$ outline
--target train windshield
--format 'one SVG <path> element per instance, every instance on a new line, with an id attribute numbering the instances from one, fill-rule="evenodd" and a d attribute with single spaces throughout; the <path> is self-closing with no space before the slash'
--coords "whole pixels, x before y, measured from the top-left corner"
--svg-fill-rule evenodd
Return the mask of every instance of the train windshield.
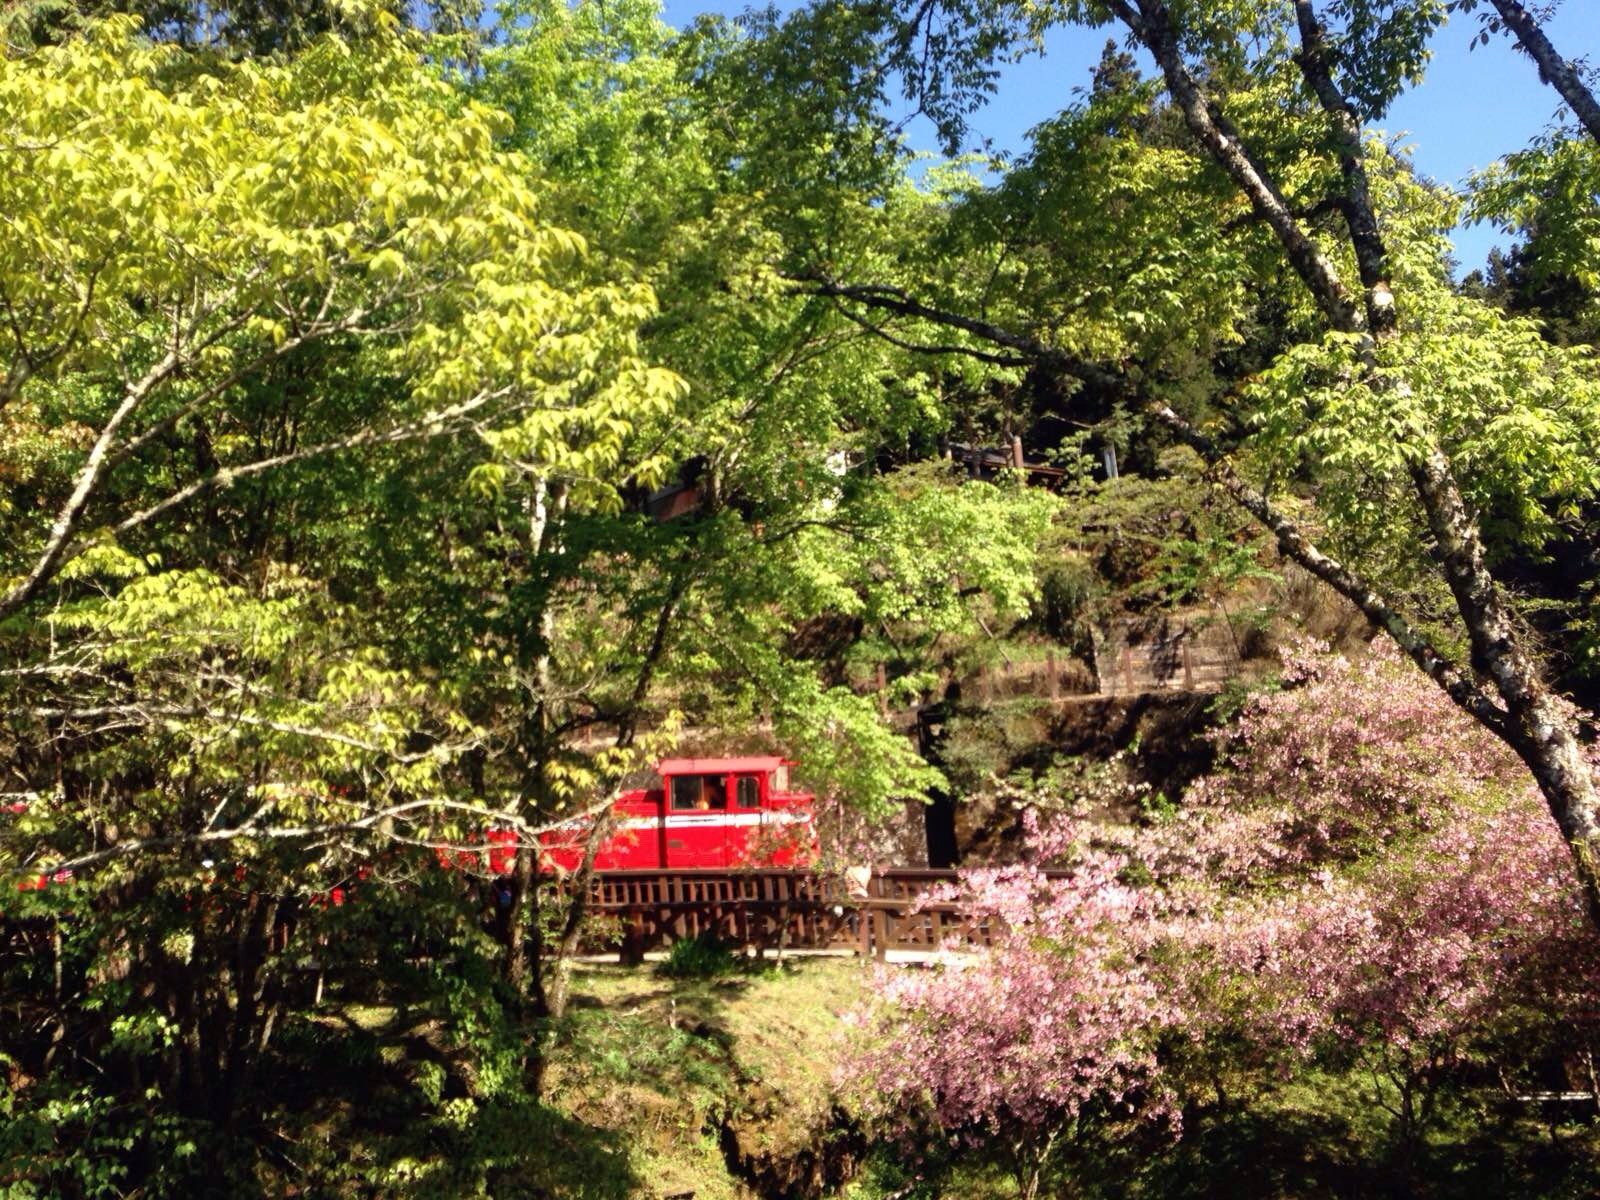
<path id="1" fill-rule="evenodd" d="M 751 809 L 760 807 L 760 789 L 758 777 L 753 776 L 739 776 L 736 781 L 737 804 L 739 808 Z"/>
<path id="2" fill-rule="evenodd" d="M 671 807 L 675 810 L 706 810 L 727 808 L 725 780 L 718 776 L 696 776 L 674 776 L 671 781 Z"/>
<path id="3" fill-rule="evenodd" d="M 681 776 L 672 778 L 672 808 L 676 810 L 691 810 L 698 807 L 702 798 L 701 779 L 697 776 Z"/>

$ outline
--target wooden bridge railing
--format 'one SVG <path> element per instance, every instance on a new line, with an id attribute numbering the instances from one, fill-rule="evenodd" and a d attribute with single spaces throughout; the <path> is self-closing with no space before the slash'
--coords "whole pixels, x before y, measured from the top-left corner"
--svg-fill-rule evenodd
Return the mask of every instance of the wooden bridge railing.
<path id="1" fill-rule="evenodd" d="M 893 869 L 874 873 L 854 889 L 843 876 L 800 870 L 767 869 L 738 871 L 680 869 L 606 872 L 595 877 L 590 892 L 591 912 L 614 923 L 601 931 L 605 944 L 618 949 L 623 961 L 634 961 L 677 940 L 707 935 L 760 952 L 789 949 L 834 949 L 883 958 L 890 952 L 932 953 L 950 942 L 976 947 L 991 944 L 996 930 L 987 923 L 970 921 L 955 903 L 918 901 L 931 887 L 956 881 L 955 871 Z"/>
<path id="2" fill-rule="evenodd" d="M 591 883 L 590 912 L 604 919 L 590 941 L 591 948 L 617 950 L 624 961 L 638 962 L 644 954 L 705 933 L 760 953 L 790 949 L 835 950 L 884 959 L 892 952 L 930 955 L 947 946 L 983 947 L 992 944 L 1000 927 L 986 920 L 973 921 L 957 903 L 923 900 L 930 889 L 957 881 L 956 871 L 893 867 L 852 881 L 842 875 L 795 869 L 694 869 L 600 872 Z M 54 927 L 43 921 L 10 921 L 0 925 L 0 966 L 19 957 L 36 957 L 45 952 Z M 291 929 L 284 925 L 279 934 L 286 943 Z"/>

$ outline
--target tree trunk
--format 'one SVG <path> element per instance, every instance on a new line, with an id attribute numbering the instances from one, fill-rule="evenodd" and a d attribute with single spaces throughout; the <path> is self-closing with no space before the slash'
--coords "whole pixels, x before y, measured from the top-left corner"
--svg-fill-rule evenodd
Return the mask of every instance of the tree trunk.
<path id="1" fill-rule="evenodd" d="M 1535 661 L 1526 650 L 1498 585 L 1486 566 L 1481 539 L 1442 452 L 1432 450 L 1413 464 L 1412 475 L 1437 545 L 1436 552 L 1469 635 L 1474 668 L 1492 682 L 1506 709 L 1508 719 L 1502 737 L 1528 766 L 1570 848 L 1592 922 L 1600 929 L 1600 801 L 1593 770 L 1578 739 L 1576 714 L 1572 707 L 1550 692 Z"/>
<path id="2" fill-rule="evenodd" d="M 612 830 L 614 809 L 609 804 L 596 818 L 586 839 L 584 857 L 569 883 L 571 890 L 560 938 L 557 944 L 548 982 L 541 981 L 538 991 L 538 1028 L 530 1045 L 530 1052 L 525 1064 L 525 1073 L 529 1088 L 535 1096 L 543 1095 L 549 1058 L 570 1000 L 574 957 L 578 949 L 587 910 L 588 895 L 594 876 L 597 855 Z"/>
<path id="3" fill-rule="evenodd" d="M 540 999 L 543 1026 L 528 1065 L 530 1084 L 536 1095 L 542 1094 L 549 1052 L 570 1000 L 573 960 L 578 948 L 587 911 L 589 891 L 595 876 L 597 856 L 612 831 L 615 816 L 614 803 L 608 803 L 598 815 L 586 838 L 584 856 L 571 881 L 571 891 L 548 982 L 543 988 Z M 647 698 L 654 672 L 667 647 L 671 624 L 690 583 L 687 575 L 675 573 L 656 618 L 626 712 L 620 717 L 615 745 L 622 750 L 633 744 L 643 703 Z"/>
<path id="4" fill-rule="evenodd" d="M 1177 33 L 1166 5 L 1158 0 L 1109 0 L 1108 7 L 1150 51 L 1162 70 L 1169 91 L 1193 135 L 1248 199 L 1258 217 L 1272 229 L 1297 273 L 1324 312 L 1342 329 L 1361 324 L 1359 309 L 1328 256 L 1303 229 L 1270 174 L 1258 163 L 1220 110 L 1210 102 L 1183 61 Z"/>
<path id="5" fill-rule="evenodd" d="M 544 949 L 539 898 L 540 877 L 537 845 L 520 847 L 514 861 L 511 901 L 506 917 L 505 973 L 518 1006 L 518 1020 L 533 1025 L 524 1064 L 525 1079 L 534 1096 L 541 1095 L 551 1016 L 543 969 Z M 532 670 L 534 701 L 522 724 L 521 740 L 526 761 L 519 815 L 525 819 L 541 817 L 550 811 L 548 764 L 553 749 L 550 735 L 552 680 L 550 646 L 554 633 L 554 613 L 546 601 L 534 625 Z M 528 547 L 530 562 L 544 561 L 557 542 L 556 527 L 565 508 L 567 488 L 540 478 L 534 480 L 529 526 Z"/>
<path id="6" fill-rule="evenodd" d="M 951 869 L 960 864 L 960 850 L 955 821 L 956 813 L 956 799 L 947 788 L 930 789 L 930 798 L 923 810 L 928 867 L 935 869 Z M 918 714 L 917 733 L 920 753 L 925 762 L 936 767 L 943 767 L 941 751 L 942 737 L 934 732 L 933 726 L 947 721 L 960 696 L 960 684 L 952 682 L 947 689 L 943 700 L 936 704 L 924 706 Z"/>
<path id="7" fill-rule="evenodd" d="M 277 897 L 252 894 L 242 913 L 231 980 L 233 993 L 231 1006 L 232 1016 L 222 1077 L 218 1082 L 219 1104 L 231 1129 L 237 1114 L 240 1099 L 253 1084 L 264 1042 L 262 1025 L 266 1018 L 262 1003 L 272 974 L 270 939 L 279 908 Z"/>
<path id="8" fill-rule="evenodd" d="M 536 847 L 519 848 L 514 861 L 510 902 L 504 920 L 505 960 L 505 976 L 516 996 L 526 998 L 534 1013 L 542 1015 L 545 1006 L 540 965 L 542 957 L 542 931 L 540 927 L 538 852 Z"/>
<path id="9" fill-rule="evenodd" d="M 1537 21 L 1518 0 L 1491 0 L 1492 4 L 1521 47 L 1537 64 L 1541 78 L 1556 89 L 1591 136 L 1600 142 L 1600 105 L 1574 66 L 1558 54 Z"/>

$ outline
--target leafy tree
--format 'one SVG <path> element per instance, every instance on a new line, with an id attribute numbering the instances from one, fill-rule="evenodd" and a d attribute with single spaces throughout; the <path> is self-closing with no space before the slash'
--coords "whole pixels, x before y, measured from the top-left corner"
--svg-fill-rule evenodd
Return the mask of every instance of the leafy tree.
<path id="1" fill-rule="evenodd" d="M 531 22 L 470 80 L 546 124 L 576 81 L 601 75 L 596 122 L 614 121 L 615 154 L 596 165 L 537 161 L 562 139 L 529 141 L 418 69 L 413 43 L 326 41 L 281 65 L 232 64 L 116 36 L 105 53 L 151 92 L 154 118 L 125 144 L 158 150 L 184 126 L 161 106 L 196 104 L 182 162 L 226 151 L 200 139 L 242 125 L 239 174 L 275 185 L 233 201 L 239 225 L 220 222 L 198 166 L 188 178 L 200 209 L 167 235 L 114 224 L 101 244 L 120 287 L 78 293 L 87 334 L 56 349 L 21 327 L 12 409 L 81 403 L 107 453 L 60 445 L 28 486 L 72 509 L 64 539 L 53 525 L 16 544 L 13 746 L 29 812 L 5 845 L 15 867 L 90 872 L 103 916 L 136 904 L 154 943 L 185 938 L 187 975 L 140 958 L 136 975 L 174 1027 L 164 1088 L 193 1112 L 238 1110 L 285 999 L 274 927 L 337 928 L 371 951 L 397 930 L 353 927 L 311 903 L 364 869 L 363 905 L 403 913 L 418 862 L 378 852 L 387 841 L 441 846 L 458 871 L 454 917 L 416 916 L 410 933 L 471 973 L 485 954 L 472 882 L 487 819 L 515 829 L 524 848 L 509 910 L 497 914 L 504 982 L 480 1011 L 534 1086 L 562 1016 L 583 913 L 581 879 L 558 905 L 536 884 L 535 835 L 550 822 L 607 813 L 651 726 L 677 710 L 736 729 L 766 718 L 813 762 L 817 781 L 873 809 L 933 778 L 864 698 L 780 644 L 793 624 L 841 610 L 902 626 L 960 627 L 980 604 L 1020 611 L 1031 597 L 1031 542 L 1048 508 L 1029 494 L 909 478 L 892 487 L 827 468 L 830 454 L 863 453 L 916 410 L 879 340 L 840 330 L 767 268 L 779 205 L 709 155 L 734 153 L 689 111 L 652 17 L 607 51 Z M 708 461 L 702 512 L 664 526 L 627 509 L 672 466 L 696 455 Z M 662 227 L 713 235 L 630 240 L 631 207 L 662 127 L 686 122 L 680 159 L 650 184 Z M 104 415 L 108 353 L 160 358 L 172 340 L 175 362 L 114 426 Z M 219 858 L 251 901 L 195 928 L 189 892 Z M 183 308 L 212 289 L 227 299 L 214 340 L 231 358 L 201 358 Z M 17 61 L 62 70 L 106 33 Z M 583 254 L 583 237 L 536 223 L 555 214 L 619 249 Z M 39 333 L 58 330 L 46 308 L 71 303 L 68 271 L 59 295 L 32 299 Z M 259 972 L 223 971 L 226 945 L 255 946 Z M 634 338 L 657 293 L 697 321 L 667 317 Z M 184 275 L 160 255 L 178 232 L 197 243 Z M 875 551 L 886 539 L 917 538 L 924 553 L 884 563 Z M 333 178 L 323 182 L 300 161 L 327 138 Z M 257 293 L 251 255 L 287 254 Z M 133 176 L 137 158 L 100 175 L 104 188 Z M 89 959 L 122 954 L 115 938 L 83 947 Z M 53 221 L 63 191 L 29 193 Z M 565 45 L 516 85 L 526 58 Z M 947 582 L 962 575 L 980 591 L 956 599 Z M 708 210 L 703 179 L 724 180 Z M 83 249 L 61 237 L 36 252 Z M 12 510 L 21 531 L 39 506 Z M 219 1043 L 207 1029 L 238 1020 Z"/>
<path id="2" fill-rule="evenodd" d="M 788 629 L 831 614 L 856 623 L 937 632 L 967 621 L 974 605 L 1025 608 L 1031 588 L 1031 530 L 1045 511 L 1037 499 L 955 488 L 933 476 L 905 476 L 884 487 L 868 478 L 879 447 L 935 422 L 921 379 L 906 380 L 899 351 L 851 324 L 784 279 L 817 253 L 869 254 L 887 224 L 874 199 L 895 185 L 898 158 L 893 141 L 870 117 L 872 96 L 840 87 L 795 90 L 794 42 L 858 53 L 862 22 L 839 9 L 741 27 L 708 22 L 676 40 L 660 25 L 654 5 L 512 6 L 469 88 L 507 108 L 516 121 L 510 140 L 554 188 L 554 204 L 615 262 L 651 281 L 663 313 L 645 332 L 648 351 L 689 385 L 675 421 L 642 440 L 662 463 L 693 464 L 699 512 L 652 531 L 569 505 L 560 523 L 565 562 L 611 599 L 553 622 L 547 644 L 583 648 L 582 658 L 550 660 L 568 695 L 550 727 L 557 738 L 601 724 L 621 733 L 647 693 L 578 682 L 631 676 L 595 668 L 619 647 L 649 647 L 657 657 L 651 680 L 698 723 L 730 730 L 765 720 L 807 761 L 813 782 L 869 810 L 921 788 L 930 776 L 882 723 L 871 701 L 840 685 L 836 663 L 794 654 L 783 646 Z M 884 548 L 909 535 L 929 554 L 889 560 Z M 958 599 L 947 585 L 965 571 L 977 584 Z M 618 642 L 607 614 L 620 612 L 633 632 Z"/>
<path id="3" fill-rule="evenodd" d="M 639 285 L 561 289 L 549 269 L 581 253 L 580 239 L 539 222 L 536 196 L 493 151 L 489 113 L 449 102 L 449 93 L 420 70 L 404 42 L 386 36 L 356 53 L 334 38 L 285 67 L 222 64 L 196 73 L 169 48 L 137 45 L 125 19 L 100 26 L 85 40 L 4 63 L 6 150 L 31 169 L 11 173 L 5 203 L 12 229 L 1 263 L 10 344 L 0 399 L 22 460 L 14 465 L 37 500 L 6 510 L 12 578 L 0 603 L 0 616 L 15 614 L 46 591 L 63 565 L 99 541 L 90 527 L 127 538 L 184 505 L 269 471 L 346 451 L 471 429 L 513 425 L 537 408 L 551 434 L 619 423 L 639 395 L 654 403 L 671 388 L 629 357 L 631 326 L 652 310 L 649 291 Z M 365 413 L 297 412 L 295 447 L 262 453 L 244 386 L 276 365 L 333 342 L 380 377 L 402 378 L 391 401 Z M 138 470 L 167 484 L 133 501 L 116 493 L 120 477 Z M 193 455 L 172 453 L 176 433 L 199 439 Z"/>
<path id="4" fill-rule="evenodd" d="M 426 492 L 446 482 L 456 498 L 485 459 L 558 469 L 600 497 L 636 424 L 664 417 L 682 388 L 640 356 L 636 328 L 655 308 L 647 285 L 589 277 L 582 237 L 550 224 L 519 162 L 494 148 L 501 119 L 440 81 L 388 22 L 327 36 L 283 63 L 237 62 L 139 39 L 132 19 L 114 18 L 58 45 L 0 60 L 0 146 L 29 169 L 9 173 L 0 281 L 8 338 L 0 396 L 4 465 L 4 745 L 10 791 L 0 845 L 10 913 L 66 927 L 49 956 L 55 977 L 28 978 L 30 1017 L 7 1035 L 4 1052 L 32 1080 L 32 1111 L 70 1143 L 79 1118 L 129 1130 L 118 1169 L 146 1173 L 174 1147 L 235 1126 L 293 1000 L 285 928 L 314 944 L 358 875 L 371 900 L 413 887 L 416 859 L 377 854 L 384 843 L 476 844 L 494 812 L 463 766 L 491 734 L 422 655 L 394 653 L 407 631 L 364 584 L 388 546 L 368 526 L 374 508 L 400 523 L 437 504 Z M 477 903 L 461 886 L 446 956 L 476 954 Z M 107 1072 L 99 1083 L 50 1072 L 64 1038 Z M 140 1122 L 151 1103 L 177 1123 Z"/>
<path id="5" fill-rule="evenodd" d="M 1457 703 L 1516 751 L 1539 782 L 1599 914 L 1600 798 L 1573 707 L 1553 690 L 1499 571 L 1511 552 L 1548 547 L 1594 491 L 1595 377 L 1587 356 L 1548 346 L 1535 327 L 1458 296 L 1450 286 L 1444 235 L 1457 216 L 1454 202 L 1424 185 L 1364 128 L 1420 73 L 1427 34 L 1446 15 L 1443 3 L 1249 4 L 1214 10 L 1153 0 L 1112 0 L 1040 9 L 998 4 L 947 12 L 940 4 L 907 8 L 889 52 L 949 136 L 959 136 L 971 105 L 992 83 L 996 47 L 1022 45 L 1052 21 L 1122 25 L 1154 57 L 1185 136 L 1171 152 L 1175 167 L 1147 178 L 1138 218 L 1166 230 L 1193 213 L 1193 230 L 1155 242 L 1153 261 L 1170 252 L 1176 288 L 1242 299 L 1256 282 L 1277 293 L 1282 310 L 1260 368 L 1195 402 L 1105 358 L 1105 346 L 1080 340 L 1094 324 L 1075 319 L 1062 331 L 1017 312 L 1010 322 L 971 304 L 930 302 L 897 281 L 825 282 L 823 293 L 915 322 L 953 327 L 1014 358 L 1139 406 L 1155 425 L 1202 454 L 1215 481 L 1274 535 L 1280 551 L 1348 598 Z M 1108 192 L 1128 186 L 1162 151 L 1128 137 L 1084 140 L 1073 166 L 1121 146 L 1126 159 L 1106 172 L 1078 170 L 1061 185 Z M 1180 302 L 1175 311 L 1204 313 L 1219 338 L 1248 336 L 1247 307 L 1238 299 L 1227 309 Z M 1316 516 L 1302 514 L 1300 496 L 1314 497 Z"/>

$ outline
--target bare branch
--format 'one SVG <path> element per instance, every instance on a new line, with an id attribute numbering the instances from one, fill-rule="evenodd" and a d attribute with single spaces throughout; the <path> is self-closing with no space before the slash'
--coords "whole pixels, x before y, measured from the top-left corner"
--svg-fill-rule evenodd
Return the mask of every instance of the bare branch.
<path id="1" fill-rule="evenodd" d="M 482 392 L 464 402 L 389 429 L 365 429 L 345 437 L 219 470 L 173 492 L 156 503 L 121 520 L 111 530 L 118 536 L 140 527 L 203 494 L 227 488 L 243 480 L 297 462 L 359 448 L 381 446 L 453 434 L 465 428 L 464 418 L 494 401 L 512 393 L 512 387 Z M 0 617 L 8 616 L 33 596 L 56 569 L 101 543 L 101 539 L 92 538 L 54 551 L 47 570 L 38 565 L 29 578 L 40 574 L 40 580 L 24 592 L 26 580 L 0 601 Z"/>
<path id="2" fill-rule="evenodd" d="M 225 377 L 208 386 L 173 412 L 150 426 L 138 435 L 127 440 L 109 462 L 107 467 L 114 468 L 127 460 L 182 421 L 266 366 L 315 341 L 355 328 L 368 313 L 363 308 L 330 325 L 319 326 L 287 339 L 232 371 Z"/>
<path id="3" fill-rule="evenodd" d="M 366 739 L 324 728 L 198 705 L 179 705 L 152 703 L 130 703 L 71 708 L 43 706 L 26 709 L 27 715 L 46 720 L 92 720 L 108 717 L 144 717 L 150 720 L 205 720 L 221 724 L 242 725 L 326 742 L 385 756 L 397 764 L 408 765 L 436 756 L 439 752 L 456 753 L 481 745 L 481 739 L 473 738 L 464 742 L 439 745 L 417 752 L 398 752 Z"/>
<path id="4" fill-rule="evenodd" d="M 919 344 L 900 338 L 889 332 L 885 326 L 873 323 L 842 305 L 837 305 L 838 310 L 850 320 L 874 336 L 895 346 L 912 352 L 937 356 L 962 355 L 995 365 L 1010 367 L 1025 367 L 1033 365 L 1033 359 L 1018 356 L 993 353 L 969 346 L 954 344 Z"/>
<path id="5" fill-rule="evenodd" d="M 519 845 L 533 845 L 541 835 L 610 811 L 620 793 L 613 793 L 600 803 L 562 820 L 534 825 L 514 813 L 465 802 L 440 798 L 420 799 L 392 805 L 349 820 L 314 824 L 277 826 L 256 824 L 264 808 L 240 825 L 223 828 L 208 828 L 192 833 L 126 839 L 97 850 L 52 863 L 38 865 L 37 870 L 77 872 L 87 868 L 156 851 L 211 846 L 241 840 L 302 841 L 355 832 L 375 832 L 392 840 L 406 842 L 412 839 L 394 836 L 383 829 L 384 824 L 397 818 L 432 812 L 465 812 L 485 821 L 504 825 L 519 833 Z"/>
<path id="6" fill-rule="evenodd" d="M 871 284 L 844 284 L 827 280 L 795 279 L 800 290 L 816 296 L 852 301 L 865 306 L 962 330 L 998 346 L 1015 351 L 1042 365 L 1054 368 L 1091 385 L 1115 391 L 1124 389 L 1124 377 L 1117 371 L 1086 360 L 996 324 L 928 305 L 907 295 L 903 290 L 892 286 Z"/>
<path id="7" fill-rule="evenodd" d="M 58 514 L 45 545 L 28 574 L 0 598 L 0 619 L 13 614 L 39 591 L 61 563 L 90 498 L 105 470 L 107 457 L 121 427 L 139 408 L 154 389 L 176 372 L 183 360 L 173 350 L 150 368 L 143 377 L 126 391 L 122 402 L 103 428 L 78 476 L 74 489 Z"/>

